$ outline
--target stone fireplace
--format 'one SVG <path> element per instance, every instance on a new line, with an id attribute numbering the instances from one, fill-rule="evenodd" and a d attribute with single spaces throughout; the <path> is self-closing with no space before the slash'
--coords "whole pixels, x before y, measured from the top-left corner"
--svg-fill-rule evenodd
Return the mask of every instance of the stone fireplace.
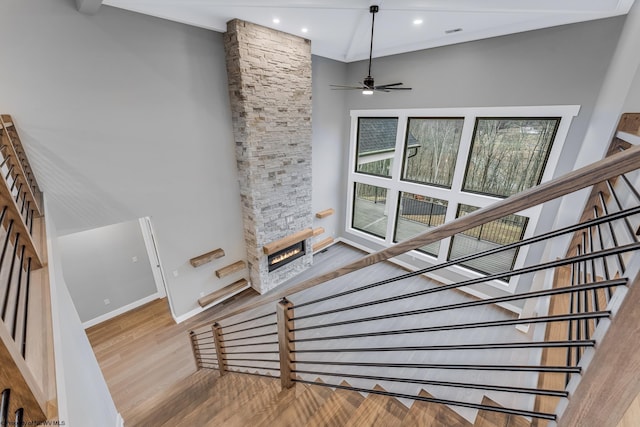
<path id="1" fill-rule="evenodd" d="M 302 38 L 236 19 L 229 22 L 224 36 L 230 97 L 243 215 L 244 233 L 251 284 L 260 294 L 270 290 L 309 267 L 312 262 L 310 232 L 313 222 L 311 199 L 312 188 L 311 175 L 311 61 L 310 42 Z M 295 248 L 277 254 L 278 259 L 290 254 L 288 261 L 277 265 L 273 264 L 275 252 L 286 249 L 278 246 L 286 240 Z"/>

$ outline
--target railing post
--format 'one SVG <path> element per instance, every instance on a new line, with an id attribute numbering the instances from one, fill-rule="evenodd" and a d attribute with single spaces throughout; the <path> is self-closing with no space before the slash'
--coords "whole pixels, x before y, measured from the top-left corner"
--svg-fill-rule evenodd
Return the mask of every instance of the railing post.
<path id="1" fill-rule="evenodd" d="M 277 305 L 277 324 L 279 348 L 280 371 L 281 383 L 282 389 L 287 389 L 293 387 L 293 372 L 295 363 L 292 359 L 292 350 L 294 350 L 294 345 L 292 342 L 294 333 L 292 332 L 293 326 L 293 304 L 284 297 Z"/>
<path id="2" fill-rule="evenodd" d="M 224 346 L 221 327 L 217 322 L 212 326 L 212 330 L 218 363 L 219 370 L 220 376 L 224 375 L 227 371 L 226 362 L 224 358 Z"/>
<path id="3" fill-rule="evenodd" d="M 196 365 L 197 370 L 199 370 L 202 368 L 199 356 L 199 351 L 195 333 L 191 330 L 189 334 L 190 337 L 191 345 L 194 358 Z"/>

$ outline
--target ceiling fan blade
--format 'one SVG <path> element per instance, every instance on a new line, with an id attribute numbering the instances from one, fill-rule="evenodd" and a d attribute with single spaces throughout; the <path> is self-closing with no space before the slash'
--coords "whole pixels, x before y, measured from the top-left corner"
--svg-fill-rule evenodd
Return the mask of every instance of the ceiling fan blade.
<path id="1" fill-rule="evenodd" d="M 336 85 L 331 85 L 329 86 L 333 89 L 340 90 L 362 90 L 363 88 L 363 86 L 354 86 Z"/>
<path id="2" fill-rule="evenodd" d="M 377 85 L 376 87 L 384 88 L 394 86 L 398 86 L 404 84 L 402 83 L 391 83 L 393 84 L 389 84 Z"/>
<path id="3" fill-rule="evenodd" d="M 385 89 L 389 90 L 412 90 L 412 88 L 406 88 L 405 88 L 390 87 Z"/>

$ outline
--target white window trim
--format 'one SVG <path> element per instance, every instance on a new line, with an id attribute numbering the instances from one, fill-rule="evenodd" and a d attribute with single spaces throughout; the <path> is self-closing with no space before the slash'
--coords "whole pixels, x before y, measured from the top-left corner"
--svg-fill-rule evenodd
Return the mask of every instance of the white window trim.
<path id="1" fill-rule="evenodd" d="M 556 169 L 572 120 L 579 113 L 580 105 L 564 105 L 558 106 L 472 107 L 467 108 L 407 109 L 389 109 L 355 110 L 350 111 L 351 119 L 346 221 L 344 233 L 388 247 L 393 245 L 393 230 L 396 220 L 396 208 L 398 196 L 401 191 L 447 200 L 448 206 L 445 223 L 455 219 L 458 204 L 465 204 L 482 208 L 504 199 L 491 196 L 461 191 L 472 140 L 476 117 L 561 117 L 552 147 L 540 183 L 551 180 Z M 452 184 L 450 189 L 399 180 L 404 153 L 403 146 L 407 123 L 409 117 L 424 117 L 428 118 L 447 117 L 464 117 L 464 121 Z M 398 117 L 398 125 L 395 150 L 390 178 L 355 172 L 358 125 L 359 117 Z M 387 233 L 384 239 L 356 229 L 352 227 L 354 187 L 355 182 L 388 188 L 386 203 L 387 219 Z M 415 250 L 408 253 L 413 257 L 428 264 L 437 264 L 446 262 L 451 238 L 442 239 L 438 256 L 434 257 Z M 523 238 L 532 237 L 537 225 L 542 206 L 538 206 L 516 213 L 530 218 Z M 500 281 L 487 282 L 492 286 L 510 293 L 514 293 L 520 277 L 514 277 L 507 283 Z M 453 266 L 450 270 L 469 278 L 483 277 L 483 274 L 461 266 Z M 519 250 L 513 269 L 522 268 L 528 252 L 528 247 L 524 247 Z"/>

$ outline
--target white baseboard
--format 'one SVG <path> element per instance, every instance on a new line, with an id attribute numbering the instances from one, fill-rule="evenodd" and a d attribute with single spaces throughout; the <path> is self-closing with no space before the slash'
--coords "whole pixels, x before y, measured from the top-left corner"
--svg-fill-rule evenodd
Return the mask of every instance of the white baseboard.
<path id="1" fill-rule="evenodd" d="M 116 423 L 116 427 L 124 427 L 124 421 L 120 413 L 117 414 Z"/>
<path id="2" fill-rule="evenodd" d="M 104 314 L 95 318 L 82 323 L 83 328 L 86 329 L 93 326 L 127 312 L 162 297 L 158 292 L 144 298 L 112 311 Z"/>
<path id="3" fill-rule="evenodd" d="M 251 287 L 251 283 L 248 281 L 247 285 L 239 289 L 235 292 L 224 296 L 224 297 L 214 301 L 205 307 L 199 307 L 192 310 L 182 315 L 178 316 L 173 316 L 176 323 L 180 323 L 204 311 L 209 308 L 214 306 L 238 294 Z"/>

